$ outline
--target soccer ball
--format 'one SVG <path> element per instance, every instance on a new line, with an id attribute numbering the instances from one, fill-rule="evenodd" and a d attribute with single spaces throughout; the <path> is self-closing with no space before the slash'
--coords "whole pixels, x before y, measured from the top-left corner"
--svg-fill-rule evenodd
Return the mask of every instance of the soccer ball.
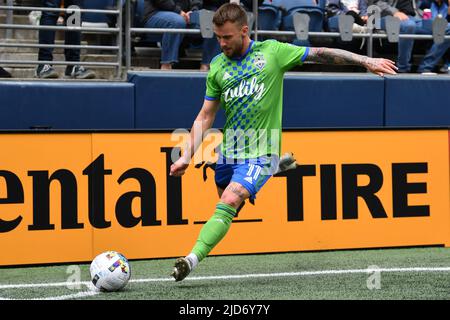
<path id="1" fill-rule="evenodd" d="M 131 269 L 128 260 L 120 253 L 113 251 L 106 251 L 95 257 L 90 266 L 90 270 L 91 280 L 95 287 L 103 291 L 117 291 L 125 287 L 131 276 Z"/>

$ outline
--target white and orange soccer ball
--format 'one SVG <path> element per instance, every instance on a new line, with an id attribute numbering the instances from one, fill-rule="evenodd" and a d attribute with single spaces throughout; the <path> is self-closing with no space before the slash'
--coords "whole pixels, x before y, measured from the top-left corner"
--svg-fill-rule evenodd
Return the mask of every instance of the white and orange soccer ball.
<path id="1" fill-rule="evenodd" d="M 131 269 L 128 260 L 121 254 L 115 251 L 106 251 L 96 256 L 90 266 L 90 270 L 91 280 L 95 287 L 103 291 L 108 291 L 108 292 L 121 290 L 126 286 L 131 276 Z"/>

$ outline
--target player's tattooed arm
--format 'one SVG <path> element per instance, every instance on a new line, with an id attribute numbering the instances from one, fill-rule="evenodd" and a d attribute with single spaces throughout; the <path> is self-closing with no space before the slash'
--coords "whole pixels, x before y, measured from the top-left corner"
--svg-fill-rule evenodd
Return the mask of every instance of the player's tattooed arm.
<path id="1" fill-rule="evenodd" d="M 345 50 L 337 49 L 322 47 L 317 48 L 311 47 L 309 53 L 306 60 L 320 63 L 325 64 L 355 65 L 359 65 L 363 66 L 367 63 L 368 57 L 356 54 Z"/>
<path id="2" fill-rule="evenodd" d="M 345 50 L 331 48 L 320 47 L 316 48 L 310 48 L 308 55 L 305 60 L 325 64 L 354 65 L 359 65 L 365 67 L 370 71 L 377 74 L 382 75 L 386 73 L 389 74 L 396 74 L 397 67 L 393 61 L 387 59 L 377 58 L 372 58 L 365 56 L 356 54 Z"/>

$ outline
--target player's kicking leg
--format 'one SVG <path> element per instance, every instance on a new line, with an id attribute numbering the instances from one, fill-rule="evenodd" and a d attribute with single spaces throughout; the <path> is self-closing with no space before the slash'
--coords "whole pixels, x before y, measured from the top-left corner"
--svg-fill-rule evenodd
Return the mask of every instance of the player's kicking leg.
<path id="1" fill-rule="evenodd" d="M 232 169 L 232 167 L 223 163 L 216 166 L 215 175 L 216 185 L 228 185 L 225 189 L 218 187 L 220 201 L 217 205 L 213 216 L 203 227 L 192 251 L 188 256 L 179 258 L 175 262 L 174 268 L 172 274 L 176 281 L 181 281 L 195 268 L 222 239 L 229 229 L 232 221 L 244 204 L 246 199 L 250 198 L 254 199 L 256 194 L 269 178 L 271 174 L 262 174 L 264 166 L 260 161 L 253 163 L 246 163 Z M 277 170 L 272 170 L 276 173 L 295 168 L 296 164 L 292 154 L 288 153 L 282 157 L 278 163 Z"/>
<path id="2" fill-rule="evenodd" d="M 175 279 L 175 281 L 181 281 L 197 266 L 199 262 L 205 258 L 209 253 L 223 238 L 229 229 L 238 209 L 245 199 L 250 198 L 250 193 L 240 184 L 236 182 L 230 182 L 230 183 L 223 192 L 217 205 L 214 214 L 208 222 L 202 228 L 196 243 L 191 253 L 187 256 L 176 259 L 172 275 Z"/>
<path id="3" fill-rule="evenodd" d="M 172 271 L 172 276 L 174 277 L 176 281 L 180 281 L 184 279 L 190 272 L 192 268 L 191 265 L 195 265 L 195 261 L 191 262 L 190 263 L 186 257 L 181 257 L 177 259 L 176 259 L 173 272 Z M 223 188 L 217 186 L 217 190 L 219 198 L 221 198 L 222 194 L 223 194 L 224 190 Z M 191 261 L 193 260 L 191 259 L 198 260 L 198 258 L 196 257 L 190 257 Z"/>

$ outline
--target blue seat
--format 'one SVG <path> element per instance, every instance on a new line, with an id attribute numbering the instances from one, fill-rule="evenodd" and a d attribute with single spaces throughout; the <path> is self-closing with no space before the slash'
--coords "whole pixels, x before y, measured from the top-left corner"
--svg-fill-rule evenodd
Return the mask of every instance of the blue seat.
<path id="1" fill-rule="evenodd" d="M 320 7 L 316 4 L 315 0 L 279 0 L 278 5 L 282 7 L 286 10 L 287 14 L 294 12 L 296 8 L 301 7 Z"/>
<path id="2" fill-rule="evenodd" d="M 318 6 L 323 10 L 327 9 L 326 8 L 327 0 L 318 0 Z"/>
<path id="3" fill-rule="evenodd" d="M 310 18 L 309 27 L 309 31 L 319 32 L 323 30 L 324 15 L 322 9 L 310 7 L 312 8 L 302 7 L 304 8 L 297 8 L 292 12 L 284 17 L 283 16 L 282 27 L 285 30 L 294 30 L 293 17 L 295 13 L 303 13 L 307 14 Z"/>
<path id="4" fill-rule="evenodd" d="M 90 0 L 88 1 L 84 1 L 83 6 L 84 9 L 110 9 L 116 7 L 117 1 L 115 0 Z M 83 22 L 100 23 L 108 23 L 114 19 L 114 16 L 101 13 L 83 13 L 82 18 Z"/>
<path id="5" fill-rule="evenodd" d="M 282 20 L 282 12 L 281 8 L 277 5 L 275 1 L 265 0 L 258 8 L 258 16 L 259 14 L 258 23 L 258 30 L 277 30 L 280 28 Z"/>
<path id="6" fill-rule="evenodd" d="M 280 6 L 283 7 L 286 13 L 285 14 L 282 21 L 282 29 L 287 30 L 294 30 L 293 17 L 295 13 L 305 13 L 309 15 L 310 19 L 309 27 L 309 31 L 314 31 L 318 32 L 323 30 L 324 14 L 324 9 L 317 5 L 314 0 L 280 0 Z"/>

